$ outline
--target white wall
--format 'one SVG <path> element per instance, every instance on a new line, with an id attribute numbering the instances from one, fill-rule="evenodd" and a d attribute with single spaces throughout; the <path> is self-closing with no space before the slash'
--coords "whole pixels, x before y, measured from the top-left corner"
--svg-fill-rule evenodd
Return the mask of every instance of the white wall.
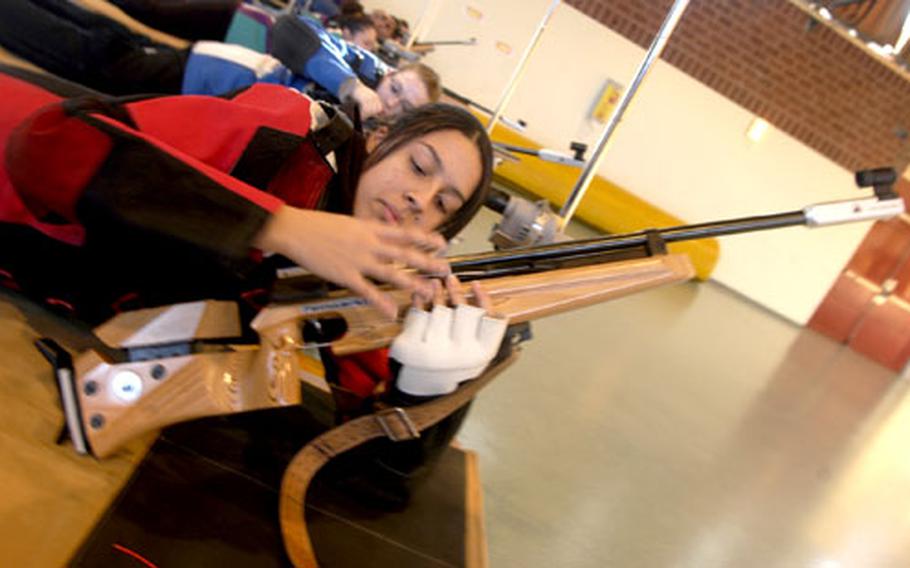
<path id="1" fill-rule="evenodd" d="M 601 175 L 690 223 L 795 210 L 812 203 L 861 196 L 853 184 L 852 173 L 773 127 L 759 144 L 750 143 L 743 135 L 754 115 L 661 60 L 655 63 L 613 139 L 600 171 Z M 566 150 L 572 139 L 594 144 L 601 129 L 587 117 L 607 77 L 629 85 L 646 51 L 563 3 L 554 15 L 505 115 L 528 120 L 527 135 L 547 146 Z M 812 230 L 801 227 L 721 238 L 721 256 L 713 278 L 798 324 L 806 322 L 869 228 L 869 222 Z M 489 107 L 495 107 L 519 57 L 551 1 L 547 0 L 437 0 L 437 15 L 422 37 L 428 39 L 479 38 L 476 47 L 442 47 L 425 60 L 440 72 L 447 86 Z M 382 7 L 410 20 L 413 27 L 431 0 L 376 0 L 367 7 Z M 485 13 L 480 23 L 467 17 L 465 6 L 475 6 Z M 514 48 L 510 57 L 495 49 L 495 41 L 505 41 Z"/>

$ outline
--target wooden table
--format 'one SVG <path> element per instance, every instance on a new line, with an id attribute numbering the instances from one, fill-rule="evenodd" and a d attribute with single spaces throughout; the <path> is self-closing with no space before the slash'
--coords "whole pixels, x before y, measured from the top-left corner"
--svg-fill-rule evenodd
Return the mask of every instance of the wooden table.
<path id="1" fill-rule="evenodd" d="M 0 291 L 0 351 L 3 363 L 0 367 L 0 471 L 0 484 L 3 494 L 0 504 L 0 548 L 5 566 L 62 566 L 78 547 L 134 470 L 155 437 L 149 436 L 133 441 L 122 452 L 103 462 L 90 457 L 77 455 L 68 442 L 61 445 L 55 443 L 63 422 L 54 376 L 50 365 L 32 344 L 43 334 L 53 334 L 66 348 L 82 348 L 90 343 L 86 331 L 52 316 L 40 309 Z"/>

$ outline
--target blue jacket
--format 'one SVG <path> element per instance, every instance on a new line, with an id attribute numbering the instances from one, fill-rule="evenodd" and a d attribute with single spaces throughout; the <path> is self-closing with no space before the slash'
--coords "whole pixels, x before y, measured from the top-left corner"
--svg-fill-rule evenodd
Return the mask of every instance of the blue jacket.
<path id="1" fill-rule="evenodd" d="M 372 53 L 350 44 L 328 32 L 317 23 L 305 18 L 300 18 L 314 30 L 320 39 L 321 47 L 307 62 L 302 75 L 297 75 L 273 57 L 238 45 L 204 41 L 193 44 L 184 73 L 182 89 L 183 94 L 220 95 L 259 82 L 280 84 L 302 91 L 314 82 L 337 97 L 342 84 L 352 77 L 357 77 L 368 86 L 374 87 L 390 68 Z"/>
<path id="2" fill-rule="evenodd" d="M 309 80 L 293 73 L 273 57 L 236 45 L 206 41 L 194 43 L 187 61 L 183 76 L 182 94 L 221 95 L 259 82 L 278 84 L 302 91 L 310 84 Z"/>
<path id="3" fill-rule="evenodd" d="M 309 60 L 305 68 L 306 76 L 337 96 L 338 89 L 348 79 L 355 76 L 368 86 L 374 87 L 391 68 L 379 59 L 375 54 L 349 43 L 325 30 L 322 26 L 309 18 L 301 17 L 300 19 L 314 30 L 320 39 L 321 47 Z"/>

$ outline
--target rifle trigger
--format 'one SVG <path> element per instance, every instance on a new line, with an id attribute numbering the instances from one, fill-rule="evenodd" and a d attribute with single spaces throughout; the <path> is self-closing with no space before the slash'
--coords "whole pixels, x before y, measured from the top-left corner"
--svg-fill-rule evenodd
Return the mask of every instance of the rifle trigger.
<path id="1" fill-rule="evenodd" d="M 517 324 L 513 324 L 508 327 L 506 336 L 509 342 L 513 347 L 523 342 L 530 341 L 533 337 L 530 322 L 522 322 Z"/>
<path id="2" fill-rule="evenodd" d="M 514 324 L 510 324 L 507 328 L 502 344 L 500 345 L 499 350 L 494 358 L 494 363 L 502 360 L 511 355 L 516 348 L 522 343 L 531 340 L 533 336 L 530 322 L 527 321 Z"/>

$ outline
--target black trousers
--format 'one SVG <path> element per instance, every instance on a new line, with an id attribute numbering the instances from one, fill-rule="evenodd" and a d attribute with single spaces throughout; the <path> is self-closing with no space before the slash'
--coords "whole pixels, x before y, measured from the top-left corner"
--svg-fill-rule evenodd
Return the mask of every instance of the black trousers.
<path id="1" fill-rule="evenodd" d="M 208 40 L 223 41 L 226 35 L 234 13 L 242 0 L 109 0 L 132 17 L 154 28 L 182 38 L 193 40 Z"/>
<path id="2" fill-rule="evenodd" d="M 81 8 L 69 2 L 57 0 L 2 0 L 0 4 L 0 44 L 13 53 L 58 76 L 101 92 L 116 95 L 139 94 L 176 94 L 180 93 L 188 52 L 157 43 L 104 16 Z"/>

